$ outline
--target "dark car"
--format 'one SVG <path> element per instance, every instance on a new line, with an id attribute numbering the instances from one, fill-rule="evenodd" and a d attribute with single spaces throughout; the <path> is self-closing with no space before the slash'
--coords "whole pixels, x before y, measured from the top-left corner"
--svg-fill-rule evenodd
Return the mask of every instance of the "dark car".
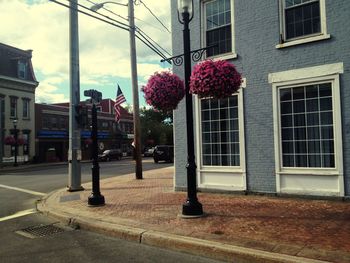
<path id="1" fill-rule="evenodd" d="M 157 145 L 154 150 L 153 154 L 154 162 L 157 163 L 162 160 L 167 162 L 171 162 L 172 163 L 174 159 L 174 146 L 170 145 Z"/>
<path id="2" fill-rule="evenodd" d="M 120 160 L 122 157 L 122 151 L 119 149 L 110 149 L 106 150 L 101 154 L 98 156 L 100 161 L 110 161 L 114 159 L 116 160 Z"/>

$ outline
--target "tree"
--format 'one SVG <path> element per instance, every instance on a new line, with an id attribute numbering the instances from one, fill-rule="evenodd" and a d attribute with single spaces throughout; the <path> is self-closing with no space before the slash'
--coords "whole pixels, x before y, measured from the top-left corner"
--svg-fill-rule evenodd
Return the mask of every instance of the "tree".
<path id="1" fill-rule="evenodd" d="M 141 141 L 144 147 L 149 146 L 154 146 L 158 144 L 166 144 L 173 145 L 173 116 L 172 112 L 163 112 L 157 111 L 152 108 L 144 107 L 140 109 L 141 134 Z"/>

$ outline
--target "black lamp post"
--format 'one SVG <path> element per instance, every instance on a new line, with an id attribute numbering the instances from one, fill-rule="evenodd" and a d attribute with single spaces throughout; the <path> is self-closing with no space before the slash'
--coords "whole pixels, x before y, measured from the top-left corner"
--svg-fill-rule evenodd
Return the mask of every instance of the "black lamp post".
<path id="1" fill-rule="evenodd" d="M 84 95 L 91 97 L 92 107 L 92 127 L 91 131 L 92 147 L 92 192 L 88 199 L 88 206 L 101 206 L 105 205 L 105 200 L 104 196 L 100 192 L 100 169 L 98 161 L 98 140 L 97 117 L 97 109 L 95 103 L 100 101 L 102 98 L 102 94 L 95 90 L 87 90 L 89 91 L 84 91 Z"/>
<path id="2" fill-rule="evenodd" d="M 182 215 L 186 217 L 199 217 L 203 215 L 203 211 L 202 204 L 198 201 L 197 196 L 197 191 L 196 168 L 194 149 L 194 140 L 193 117 L 193 113 L 192 96 L 189 92 L 189 81 L 191 73 L 191 60 L 190 37 L 189 23 L 193 17 L 193 0 L 178 0 L 178 18 L 180 23 L 183 24 L 183 33 L 184 65 L 184 70 L 186 94 L 186 116 L 187 136 L 187 140 L 188 162 L 186 166 L 187 170 L 187 199 L 183 205 L 182 211 Z"/>
<path id="3" fill-rule="evenodd" d="M 13 120 L 14 132 L 14 137 L 15 141 L 14 148 L 15 146 L 14 153 L 14 166 L 18 166 L 17 160 L 18 152 L 18 136 L 17 123 L 17 119 L 15 119 Z"/>

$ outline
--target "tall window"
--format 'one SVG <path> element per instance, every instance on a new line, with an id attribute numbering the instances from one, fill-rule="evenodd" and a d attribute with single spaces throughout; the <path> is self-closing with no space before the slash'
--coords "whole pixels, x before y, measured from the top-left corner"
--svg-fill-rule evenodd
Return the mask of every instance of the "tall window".
<path id="1" fill-rule="evenodd" d="M 23 105 L 23 109 L 22 114 L 23 118 L 27 119 L 30 118 L 30 99 L 24 98 L 22 101 Z"/>
<path id="2" fill-rule="evenodd" d="M 18 61 L 18 77 L 22 79 L 26 79 L 27 77 L 27 67 L 28 69 L 27 62 L 25 61 L 22 60 Z"/>
<path id="3" fill-rule="evenodd" d="M 17 118 L 17 99 L 19 98 L 15 97 L 10 97 L 10 117 L 13 118 Z"/>
<path id="4" fill-rule="evenodd" d="M 213 1 L 208 1 L 204 2 L 204 14 L 205 22 L 204 20 L 205 36 L 205 44 L 208 48 L 208 46 L 217 45 L 206 52 L 208 57 L 232 52 L 232 38 L 231 5 L 231 0 L 215 0 Z"/>
<path id="5" fill-rule="evenodd" d="M 332 87 L 331 83 L 319 84 L 288 88 L 283 88 L 279 90 L 280 104 L 280 112 L 281 134 L 283 167 L 320 167 L 335 168 L 334 138 L 332 94 Z"/>
<path id="6" fill-rule="evenodd" d="M 240 144 L 238 110 L 238 95 L 234 95 L 225 99 L 204 99 L 200 100 L 201 110 L 201 124 L 202 146 L 202 162 L 204 166 L 240 166 Z"/>

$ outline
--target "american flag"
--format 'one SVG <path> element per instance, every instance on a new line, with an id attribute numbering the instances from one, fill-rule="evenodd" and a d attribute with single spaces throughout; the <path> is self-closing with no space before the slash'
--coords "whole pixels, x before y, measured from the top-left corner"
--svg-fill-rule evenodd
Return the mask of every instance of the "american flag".
<path id="1" fill-rule="evenodd" d="M 126 102 L 126 100 L 119 86 L 118 84 L 118 86 L 116 98 L 115 105 L 114 103 L 115 116 L 115 120 L 118 124 L 120 120 L 121 111 L 120 113 L 120 105 L 124 102 Z"/>

